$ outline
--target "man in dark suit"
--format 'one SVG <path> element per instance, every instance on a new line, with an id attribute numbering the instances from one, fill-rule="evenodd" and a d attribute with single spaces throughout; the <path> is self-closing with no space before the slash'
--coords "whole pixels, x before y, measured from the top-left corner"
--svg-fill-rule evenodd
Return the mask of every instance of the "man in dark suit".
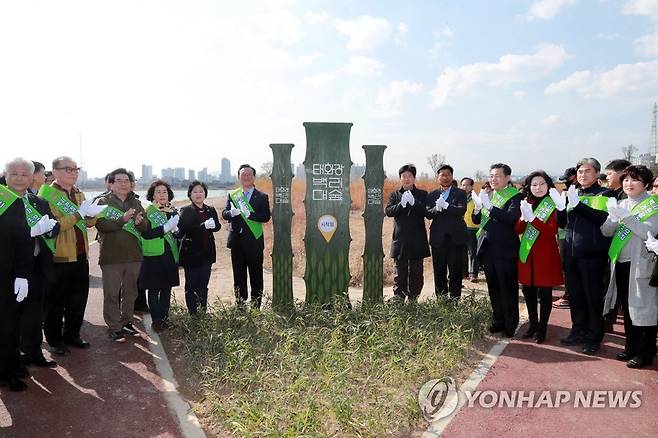
<path id="1" fill-rule="evenodd" d="M 387 216 L 394 218 L 393 240 L 391 246 L 390 255 L 395 261 L 395 271 L 392 302 L 404 302 L 405 298 L 411 302 L 416 301 L 422 290 L 424 282 L 423 271 L 423 259 L 430 255 L 424 219 L 426 212 L 426 206 L 427 192 L 417 188 L 415 184 L 416 170 L 415 166 L 410 164 L 402 166 L 399 170 L 401 188 L 391 193 L 385 211 Z"/>
<path id="2" fill-rule="evenodd" d="M 522 195 L 510 184 L 511 176 L 511 167 L 502 163 L 495 163 L 490 168 L 489 181 L 493 190 L 491 198 L 482 190 L 479 195 L 471 194 L 475 204 L 473 215 L 473 222 L 480 225 L 478 240 L 478 254 L 484 262 L 484 268 L 493 314 L 493 322 L 490 328 L 491 333 L 503 332 L 506 337 L 513 337 L 518 325 L 519 319 L 518 298 L 519 294 L 518 277 L 518 259 L 520 240 L 514 229 L 514 225 L 521 215 L 520 206 Z"/>
<path id="3" fill-rule="evenodd" d="M 20 378 L 25 376 L 20 374 L 19 327 L 19 315 L 21 303 L 28 296 L 29 286 L 28 280 L 32 270 L 32 256 L 34 248 L 30 235 L 30 229 L 27 224 L 24 204 L 20 196 L 5 186 L 0 186 L 0 193 L 0 245 L 3 249 L 0 253 L 0 383 L 7 384 L 12 391 L 20 391 L 26 389 L 27 385 Z M 5 165 L 6 175 L 9 180 L 15 175 L 31 181 L 32 169 L 25 168 L 24 164 L 25 160 L 15 160 Z"/>
<path id="4" fill-rule="evenodd" d="M 30 292 L 28 296 L 20 305 L 20 349 L 23 354 L 23 364 L 45 367 L 52 367 L 56 365 L 55 361 L 45 359 L 41 349 L 43 338 L 42 331 L 45 309 L 45 286 L 48 281 L 54 281 L 54 270 L 52 256 L 55 245 L 54 239 L 59 231 L 59 226 L 52 213 L 48 202 L 38 197 L 30 191 L 31 187 L 36 166 L 33 162 L 21 159 L 15 159 L 7 165 L 7 186 L 20 197 L 24 205 L 26 220 L 31 229 L 33 255 L 31 275 L 28 279 L 30 287 Z"/>
<path id="5" fill-rule="evenodd" d="M 263 287 L 263 261 L 264 241 L 262 224 L 268 222 L 271 217 L 268 195 L 257 190 L 254 185 L 256 170 L 248 164 L 242 164 L 238 170 L 238 176 L 240 187 L 229 194 L 225 208 L 222 212 L 222 217 L 230 222 L 230 228 L 226 246 L 231 249 L 231 258 L 234 282 L 234 290 L 237 304 L 242 306 L 248 297 L 247 284 L 247 271 L 249 275 L 251 290 L 251 303 L 254 308 L 260 308 L 262 299 Z"/>
<path id="6" fill-rule="evenodd" d="M 467 239 L 466 225 L 464 219 L 464 214 L 466 210 L 467 196 L 465 191 L 453 186 L 453 168 L 447 164 L 441 166 L 437 172 L 437 177 L 440 187 L 428 195 L 427 202 L 427 218 L 432 220 L 429 241 L 431 248 L 436 296 L 449 294 L 453 298 L 459 298 L 461 294 L 464 260 L 463 256 Z"/>

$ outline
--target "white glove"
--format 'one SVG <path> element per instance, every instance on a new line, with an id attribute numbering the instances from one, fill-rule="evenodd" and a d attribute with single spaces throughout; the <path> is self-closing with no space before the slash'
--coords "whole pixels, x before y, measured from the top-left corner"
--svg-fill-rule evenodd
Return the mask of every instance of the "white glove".
<path id="1" fill-rule="evenodd" d="M 177 214 L 169 218 L 167 222 L 163 225 L 164 232 L 166 233 L 175 229 L 176 229 L 180 219 L 180 216 Z"/>
<path id="2" fill-rule="evenodd" d="M 575 208 L 578 204 L 580 202 L 575 185 L 571 185 L 567 191 L 567 196 L 569 204 L 571 208 Z"/>
<path id="3" fill-rule="evenodd" d="M 408 192 L 406 191 L 402 193 L 400 204 L 401 204 L 403 208 L 405 208 L 409 201 L 408 198 Z"/>
<path id="4" fill-rule="evenodd" d="M 435 206 L 438 211 L 440 211 L 444 210 L 448 208 L 449 204 L 442 196 L 439 196 L 437 200 L 436 201 Z"/>
<path id="5" fill-rule="evenodd" d="M 98 205 L 100 198 L 92 202 L 91 200 L 84 200 L 79 208 L 78 212 L 82 218 L 87 217 L 94 217 L 103 212 L 107 205 Z"/>
<path id="6" fill-rule="evenodd" d="M 554 187 L 549 189 L 549 195 L 553 201 L 556 206 L 557 211 L 563 211 L 566 207 L 566 192 L 562 192 L 562 194 L 560 194 Z"/>
<path id="7" fill-rule="evenodd" d="M 479 195 L 473 191 L 471 194 L 471 198 L 473 201 L 475 206 L 474 209 L 474 213 L 477 214 L 482 209 L 483 205 L 482 201 Z"/>
<path id="8" fill-rule="evenodd" d="M 48 217 L 49 216 L 45 215 L 33 226 L 32 226 L 30 231 L 31 237 L 35 237 L 47 233 L 53 229 L 57 223 L 57 221 Z"/>
<path id="9" fill-rule="evenodd" d="M 240 209 L 240 211 L 245 218 L 248 218 L 250 214 L 250 212 L 246 206 L 241 206 Z"/>
<path id="10" fill-rule="evenodd" d="M 28 280 L 24 278 L 16 278 L 14 284 L 14 293 L 16 296 L 16 301 L 21 302 L 27 297 L 28 293 Z"/>
<path id="11" fill-rule="evenodd" d="M 520 205 L 521 215 L 522 220 L 528 222 L 532 222 L 535 218 L 536 217 L 533 212 L 532 206 L 524 199 L 525 200 L 522 200 Z"/>
<path id="12" fill-rule="evenodd" d="M 482 206 L 486 209 L 490 211 L 493 205 L 492 204 L 490 200 L 489 195 L 485 192 L 480 192 L 479 196 L 481 200 Z"/>
<path id="13" fill-rule="evenodd" d="M 229 213 L 232 218 L 233 217 L 239 216 L 241 214 L 241 210 L 237 208 L 234 207 L 229 210 Z"/>
<path id="14" fill-rule="evenodd" d="M 415 200 L 414 195 L 411 194 L 411 191 L 407 190 L 407 193 L 409 193 L 407 196 L 407 203 L 408 201 L 409 205 L 414 205 L 416 202 L 416 198 Z"/>
<path id="15" fill-rule="evenodd" d="M 658 254 L 658 239 L 655 238 L 649 230 L 647 233 L 647 240 L 645 241 L 645 245 L 648 251 Z"/>
<path id="16" fill-rule="evenodd" d="M 618 207 L 617 201 L 614 197 L 609 197 L 606 203 L 606 207 L 608 211 L 608 216 L 612 222 L 618 222 L 622 218 L 617 216 L 616 211 Z"/>
<path id="17" fill-rule="evenodd" d="M 204 220 L 203 226 L 207 229 L 212 229 L 216 227 L 216 224 L 214 218 L 210 218 L 205 221 Z"/>
<path id="18" fill-rule="evenodd" d="M 612 220 L 615 221 L 614 219 L 621 220 L 630 216 L 631 216 L 631 212 L 627 209 L 623 207 L 619 206 L 615 206 L 613 207 L 608 207 L 608 210 L 609 216 L 612 216 Z"/>

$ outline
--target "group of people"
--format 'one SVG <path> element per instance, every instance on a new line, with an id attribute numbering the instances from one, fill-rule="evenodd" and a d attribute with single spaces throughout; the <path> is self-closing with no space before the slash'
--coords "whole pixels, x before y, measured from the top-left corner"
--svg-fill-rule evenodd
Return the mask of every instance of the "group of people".
<path id="1" fill-rule="evenodd" d="M 190 315 L 208 306 L 208 287 L 212 265 L 216 260 L 214 233 L 221 228 L 218 212 L 205 202 L 208 195 L 206 183 L 192 181 L 186 191 L 190 204 L 179 210 L 173 206 L 174 193 L 167 181 L 157 180 L 151 184 L 145 197 L 149 204 L 146 208 L 135 192 L 135 179 L 133 173 L 124 168 L 115 169 L 106 176 L 106 192 L 88 200 L 76 186 L 80 169 L 72 158 L 63 156 L 55 159 L 52 164 L 53 180 L 48 183 L 44 164 L 17 158 L 5 164 L 4 178 L 0 184 L 0 243 L 3 247 L 0 272 L 0 382 L 14 391 L 25 390 L 28 366 L 53 367 L 58 363 L 45 357 L 41 348 L 44 335 L 52 355 L 70 355 L 71 348 L 86 349 L 91 345 L 80 336 L 89 292 L 89 228 L 96 227 L 103 292 L 103 315 L 111 341 L 122 342 L 129 336 L 138 336 L 139 332 L 132 322 L 140 289 L 147 292 L 153 330 L 161 331 L 167 328 L 172 287 L 179 285 L 179 266 L 183 267 L 185 276 L 185 300 Z M 239 187 L 230 192 L 220 216 L 231 225 L 227 244 L 231 252 L 236 302 L 242 307 L 248 298 L 247 275 L 251 284 L 251 306 L 260 309 L 263 289 L 263 225 L 271 217 L 268 195 L 254 188 L 256 170 L 246 163 L 238 169 Z"/>
<path id="2" fill-rule="evenodd" d="M 511 181 L 511 168 L 502 162 L 491 165 L 488 180 L 478 194 L 474 190 L 474 180 L 468 177 L 462 178 L 458 187 L 451 165 L 442 165 L 437 171 L 438 188 L 429 193 L 415 185 L 416 168 L 409 164 L 399 168 L 400 188 L 390 194 L 385 212 L 395 220 L 390 255 L 395 261 L 395 270 L 392 302 L 417 301 L 423 287 L 423 259 L 432 256 L 435 295 L 456 299 L 460 298 L 463 278 L 476 282 L 480 267 L 484 270 L 493 316 L 489 332 L 514 337 L 519 323 L 519 283 L 527 306 L 529 325 L 521 337 L 545 342 L 553 301 L 553 288 L 564 285 L 565 293 L 556 306 L 570 308 L 572 325 L 569 335 L 559 341 L 564 346 L 580 346 L 585 354 L 598 354 L 606 327 L 616 320 L 619 307 L 624 312 L 625 348 L 617 357 L 633 369 L 652 364 L 655 356 L 658 324 L 658 239 L 658 195 L 650 193 L 658 184 L 649 168 L 620 159 L 611 161 L 605 169 L 607 188 L 601 185 L 601 165 L 595 158 L 583 158 L 559 178 L 565 189 L 558 191 L 552 178 L 543 170 L 530 173 L 518 188 Z M 431 221 L 428 238 L 425 219 Z"/>

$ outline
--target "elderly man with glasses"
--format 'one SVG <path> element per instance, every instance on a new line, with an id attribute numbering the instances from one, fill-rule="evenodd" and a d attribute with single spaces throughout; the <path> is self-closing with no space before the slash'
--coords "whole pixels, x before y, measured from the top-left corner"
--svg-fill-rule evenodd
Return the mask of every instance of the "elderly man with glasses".
<path id="1" fill-rule="evenodd" d="M 49 296 L 44 331 L 51 352 L 57 355 L 66 355 L 69 351 L 68 346 L 84 349 L 89 348 L 90 344 L 81 338 L 80 333 L 86 307 L 89 289 L 88 239 L 86 229 L 95 225 L 96 221 L 95 216 L 102 212 L 104 207 L 85 199 L 84 194 L 75 186 L 80 169 L 71 157 L 62 156 L 55 159 L 52 164 L 52 169 L 55 180 L 50 184 L 44 184 L 39 191 L 39 196 L 48 201 L 51 209 L 60 226 L 53 257 L 54 267 L 54 279 L 48 286 Z"/>

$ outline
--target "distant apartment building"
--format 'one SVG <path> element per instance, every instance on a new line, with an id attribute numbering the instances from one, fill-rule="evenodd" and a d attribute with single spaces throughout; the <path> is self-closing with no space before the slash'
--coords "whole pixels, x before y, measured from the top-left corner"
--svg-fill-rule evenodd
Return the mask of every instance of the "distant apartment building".
<path id="1" fill-rule="evenodd" d="M 188 169 L 188 180 L 190 181 L 194 181 L 196 178 L 196 171 L 192 169 Z"/>
<path id="2" fill-rule="evenodd" d="M 148 165 L 142 164 L 141 168 L 142 168 L 141 176 L 141 180 L 145 182 L 150 182 L 153 178 L 153 173 L 152 169 L 153 169 L 151 165 Z"/>
<path id="3" fill-rule="evenodd" d="M 221 159 L 221 162 L 219 180 L 222 182 L 228 182 L 233 181 L 233 177 L 231 174 L 231 164 L 230 160 L 225 157 Z"/>

